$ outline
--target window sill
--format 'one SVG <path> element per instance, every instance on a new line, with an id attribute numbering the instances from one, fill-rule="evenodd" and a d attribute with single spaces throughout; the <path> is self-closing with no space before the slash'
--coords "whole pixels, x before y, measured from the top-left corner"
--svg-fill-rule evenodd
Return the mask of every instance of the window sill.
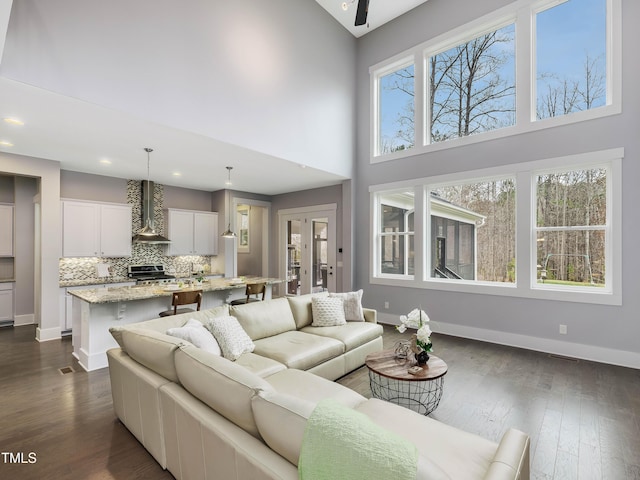
<path id="1" fill-rule="evenodd" d="M 489 295 L 569 302 L 618 306 L 622 305 L 622 296 L 605 290 L 599 291 L 588 291 L 584 289 L 577 291 L 570 291 L 566 289 L 555 289 L 538 287 L 528 288 L 514 284 L 508 284 L 457 282 L 433 279 L 422 281 L 413 279 L 409 280 L 394 278 L 370 277 L 370 284 L 375 285 L 380 285 L 429 290 L 447 291 L 452 292 Z"/>
<path id="2" fill-rule="evenodd" d="M 501 129 L 485 132 L 470 136 L 453 139 L 448 141 L 425 145 L 417 145 L 409 149 L 380 155 L 373 155 L 370 159 L 371 164 L 381 163 L 444 150 L 486 142 L 498 139 L 507 138 L 516 135 L 573 124 L 595 119 L 604 118 L 621 113 L 621 107 L 617 105 L 608 105 L 586 111 L 578 112 L 562 116 L 533 121 L 522 127 L 516 126 L 505 127 Z"/>

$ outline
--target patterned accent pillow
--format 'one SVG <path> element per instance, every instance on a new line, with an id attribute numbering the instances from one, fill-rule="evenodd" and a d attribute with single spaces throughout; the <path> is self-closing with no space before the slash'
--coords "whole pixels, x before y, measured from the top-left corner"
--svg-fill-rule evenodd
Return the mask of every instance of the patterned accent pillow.
<path id="1" fill-rule="evenodd" d="M 183 327 L 169 328 L 165 334 L 188 341 L 197 347 L 217 355 L 221 355 L 221 350 L 218 343 L 209 330 L 206 329 L 202 323 L 194 319 L 189 319 Z"/>
<path id="2" fill-rule="evenodd" d="M 343 299 L 336 297 L 312 297 L 312 326 L 321 327 L 345 325 L 346 321 L 344 313 Z"/>
<path id="3" fill-rule="evenodd" d="M 255 345 L 236 318 L 232 316 L 221 316 L 212 319 L 205 322 L 205 327 L 211 332 L 218 342 L 222 351 L 222 356 L 232 361 L 234 361 L 244 353 L 249 353 L 254 351 Z"/>
<path id="4" fill-rule="evenodd" d="M 362 289 L 354 292 L 340 293 L 330 293 L 328 297 L 335 297 L 343 299 L 345 319 L 348 321 L 356 321 L 365 322 L 363 309 L 361 301 L 363 293 Z"/>

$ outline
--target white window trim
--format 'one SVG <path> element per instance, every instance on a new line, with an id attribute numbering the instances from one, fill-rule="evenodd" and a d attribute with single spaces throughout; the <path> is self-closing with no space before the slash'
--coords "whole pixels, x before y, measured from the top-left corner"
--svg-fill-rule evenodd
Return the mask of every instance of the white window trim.
<path id="1" fill-rule="evenodd" d="M 415 64 L 415 59 L 413 55 L 408 56 L 404 55 L 394 59 L 391 63 L 386 63 L 384 67 L 376 70 L 375 74 L 370 76 L 370 91 L 373 92 L 372 97 L 372 107 L 373 117 L 371 136 L 373 141 L 372 148 L 375 156 L 380 156 L 379 152 L 380 146 L 380 138 L 377 118 L 380 118 L 380 78 L 397 71 L 412 65 L 414 66 L 414 112 L 419 107 L 415 93 L 418 85 L 422 85 L 418 82 L 417 73 L 420 69 L 418 64 Z M 414 122 L 414 147 L 419 137 L 417 126 Z M 384 155 L 393 155 L 394 152 Z"/>
<path id="2" fill-rule="evenodd" d="M 370 186 L 370 215 L 371 249 L 369 283 L 379 285 L 396 286 L 468 293 L 609 305 L 622 305 L 622 160 L 625 156 L 623 147 L 599 151 L 539 160 L 483 169 Z M 426 196 L 430 186 L 451 183 L 457 183 L 485 178 L 509 177 L 516 175 L 516 260 L 517 276 L 516 283 L 483 282 L 459 280 L 454 281 L 429 277 L 427 267 L 430 256 L 430 242 L 425 243 L 430 227 L 429 222 L 423 222 L 423 213 L 427 208 Z M 536 283 L 536 270 L 535 230 L 532 226 L 535 212 L 535 193 L 532 183 L 536 173 L 559 169 L 564 170 L 604 166 L 608 167 L 607 184 L 607 205 L 605 289 L 545 287 Z M 415 192 L 415 276 L 385 275 L 376 275 L 378 257 L 377 236 L 377 213 L 379 193 L 394 190 L 412 188 Z"/>
<path id="3" fill-rule="evenodd" d="M 534 46 L 535 12 L 562 3 L 567 0 L 519 0 L 475 20 L 404 51 L 391 58 L 370 67 L 370 163 L 374 164 L 483 142 L 535 131 L 597 119 L 621 113 L 622 107 L 622 0 L 607 0 L 607 24 L 606 28 L 607 44 L 607 105 L 598 108 L 540 120 L 536 119 L 535 65 Z M 516 125 L 436 143 L 429 143 L 426 121 L 428 104 L 424 88 L 428 56 L 437 53 L 476 36 L 516 21 Z M 415 107 L 414 131 L 415 138 L 414 147 L 382 155 L 378 154 L 378 78 L 402 65 L 414 63 L 415 87 L 414 97 Z"/>
<path id="4" fill-rule="evenodd" d="M 381 239 L 385 236 L 402 235 L 405 246 L 405 272 L 408 267 L 408 253 L 409 235 L 414 236 L 414 247 L 417 241 L 416 231 L 417 209 L 411 210 L 414 214 L 414 232 L 405 231 L 401 232 L 382 232 L 380 221 L 381 202 L 379 197 L 375 195 L 371 195 L 371 225 L 373 226 L 375 234 L 371 236 L 371 250 L 373 253 L 371 267 L 375 269 L 377 278 L 381 278 L 391 280 L 397 279 L 402 281 L 413 280 L 416 275 L 402 274 L 387 274 L 379 272 L 379 261 L 381 250 Z"/>

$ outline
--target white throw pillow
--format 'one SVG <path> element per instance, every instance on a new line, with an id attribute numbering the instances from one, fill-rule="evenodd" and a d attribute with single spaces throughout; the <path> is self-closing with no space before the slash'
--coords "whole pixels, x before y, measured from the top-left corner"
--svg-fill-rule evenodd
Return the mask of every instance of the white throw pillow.
<path id="1" fill-rule="evenodd" d="M 221 350 L 218 343 L 209 330 L 206 329 L 202 323 L 195 319 L 191 319 L 187 321 L 183 327 L 169 328 L 165 334 L 185 340 L 202 349 L 217 355 L 221 355 Z"/>
<path id="2" fill-rule="evenodd" d="M 343 300 L 345 319 L 348 321 L 358 321 L 362 322 L 365 321 L 363 309 L 361 301 L 363 293 L 362 289 L 354 292 L 340 293 L 330 293 L 328 297 L 333 297 L 342 298 Z"/>
<path id="3" fill-rule="evenodd" d="M 343 299 L 336 297 L 312 297 L 312 326 L 317 327 L 324 327 L 345 325 L 346 321 L 344 313 Z"/>
<path id="4" fill-rule="evenodd" d="M 205 322 L 205 327 L 211 332 L 218 342 L 222 351 L 222 356 L 232 361 L 234 361 L 244 353 L 254 352 L 255 346 L 249 335 L 244 330 L 236 318 L 232 316 L 222 316 L 211 319 Z"/>

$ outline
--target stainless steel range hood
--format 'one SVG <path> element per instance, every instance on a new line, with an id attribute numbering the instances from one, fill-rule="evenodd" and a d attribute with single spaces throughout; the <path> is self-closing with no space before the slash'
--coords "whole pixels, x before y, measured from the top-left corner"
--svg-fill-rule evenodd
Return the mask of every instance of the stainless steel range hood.
<path id="1" fill-rule="evenodd" d="M 141 181 L 142 213 L 142 223 L 143 227 L 132 239 L 134 243 L 157 244 L 166 244 L 170 243 L 170 240 L 156 232 L 154 228 L 153 214 L 154 210 L 154 200 L 153 196 L 154 188 L 154 182 L 148 181 Z"/>

